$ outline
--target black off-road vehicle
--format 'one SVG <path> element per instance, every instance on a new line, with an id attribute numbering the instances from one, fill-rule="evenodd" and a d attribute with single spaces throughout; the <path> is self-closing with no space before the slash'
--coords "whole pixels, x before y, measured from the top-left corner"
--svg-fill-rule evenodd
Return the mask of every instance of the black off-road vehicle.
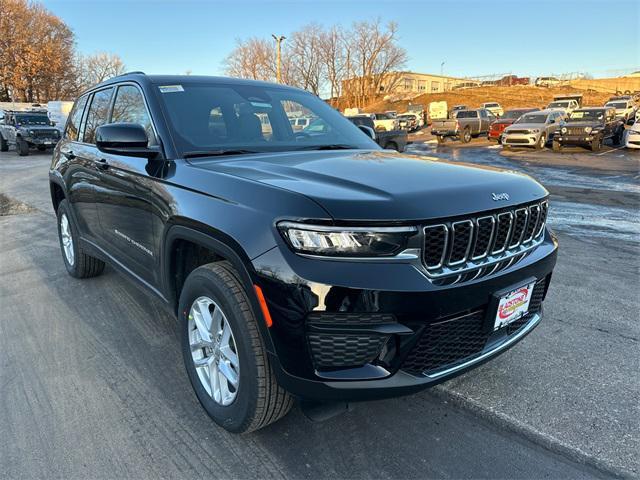
<path id="1" fill-rule="evenodd" d="M 4 119 L 0 125 L 0 151 L 7 152 L 10 146 L 15 146 L 17 153 L 21 156 L 28 156 L 30 148 L 36 148 L 41 151 L 54 147 L 60 139 L 60 133 L 58 129 L 54 128 L 53 124 L 48 117 L 46 111 L 5 111 Z"/>
<path id="2" fill-rule="evenodd" d="M 573 111 L 567 119 L 561 124 L 561 128 L 555 132 L 553 143 L 553 151 L 561 151 L 564 146 L 582 146 L 587 147 L 594 151 L 600 150 L 605 140 L 611 139 L 614 146 L 619 146 L 622 142 L 624 131 L 624 122 L 620 118 L 616 118 L 616 112 L 615 108 L 593 107 L 595 108 L 583 108 Z"/>

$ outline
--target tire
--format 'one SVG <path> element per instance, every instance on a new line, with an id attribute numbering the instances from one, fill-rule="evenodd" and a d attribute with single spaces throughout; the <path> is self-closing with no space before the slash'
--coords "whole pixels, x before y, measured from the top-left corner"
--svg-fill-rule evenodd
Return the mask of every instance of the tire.
<path id="1" fill-rule="evenodd" d="M 552 144 L 552 148 L 554 152 L 561 152 L 562 150 L 562 145 L 556 140 L 554 140 Z"/>
<path id="2" fill-rule="evenodd" d="M 613 147 L 614 146 L 621 146 L 623 142 L 623 131 L 621 131 L 619 130 L 612 138 Z"/>
<path id="3" fill-rule="evenodd" d="M 219 425 L 232 433 L 246 433 L 260 429 L 278 420 L 287 414 L 293 403 L 291 396 L 278 384 L 266 351 L 257 322 L 262 320 L 256 318 L 246 292 L 232 267 L 225 262 L 216 262 L 199 267 L 192 271 L 186 280 L 180 296 L 179 309 L 181 338 L 183 357 L 188 376 L 198 399 L 209 416 Z M 209 325 L 213 325 L 216 310 L 221 311 L 223 329 L 230 329 L 226 342 L 228 354 L 223 353 L 225 335 L 221 334 L 207 342 L 202 341 L 201 329 L 208 335 L 211 328 L 198 328 L 197 318 L 202 318 L 198 312 L 208 310 L 210 316 L 204 315 L 208 320 Z M 226 388 L 226 393 L 211 383 L 211 378 L 218 378 L 218 386 Z M 226 362 L 226 375 L 216 366 Z M 228 374 L 238 381 L 236 389 L 228 378 Z M 210 391 L 221 393 L 216 401 Z M 195 361 L 202 363 L 202 367 L 196 367 Z M 237 366 L 231 361 L 234 353 Z M 192 344 L 203 346 L 193 349 Z"/>
<path id="4" fill-rule="evenodd" d="M 463 131 L 461 137 L 460 135 L 460 140 L 464 143 L 469 143 L 471 139 L 471 134 L 469 128 L 465 128 Z"/>
<path id="5" fill-rule="evenodd" d="M 446 140 L 444 136 L 437 136 L 437 140 L 438 144 L 444 144 Z"/>
<path id="6" fill-rule="evenodd" d="M 602 139 L 600 138 L 596 138 L 598 139 L 594 139 L 591 143 L 590 149 L 592 152 L 596 152 L 600 150 L 602 147 Z"/>
<path id="7" fill-rule="evenodd" d="M 7 152 L 9 148 L 8 143 L 4 138 L 0 136 L 0 151 L 3 152 Z"/>
<path id="8" fill-rule="evenodd" d="M 397 144 L 394 142 L 388 142 L 385 147 L 387 149 L 392 149 L 399 152 L 400 151 Z"/>
<path id="9" fill-rule="evenodd" d="M 542 133 L 538 141 L 535 146 L 535 149 L 538 150 L 542 150 L 545 148 L 546 142 L 546 135 Z"/>
<path id="10" fill-rule="evenodd" d="M 90 278 L 100 275 L 103 271 L 105 266 L 104 262 L 85 253 L 80 245 L 78 232 L 71 215 L 67 199 L 61 201 L 58 207 L 57 214 L 58 233 L 62 256 L 67 272 L 72 276 L 76 278 Z M 70 245 L 66 243 L 68 239 L 67 235 L 70 235 L 71 241 Z"/>
<path id="11" fill-rule="evenodd" d="M 20 138 L 18 138 L 17 141 L 16 146 L 17 152 L 19 156 L 28 156 L 29 154 L 29 147 L 28 143 Z"/>

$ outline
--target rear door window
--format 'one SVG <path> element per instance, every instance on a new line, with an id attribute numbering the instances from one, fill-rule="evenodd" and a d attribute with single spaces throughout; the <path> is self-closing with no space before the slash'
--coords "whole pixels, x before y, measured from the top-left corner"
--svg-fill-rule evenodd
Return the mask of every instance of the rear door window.
<path id="1" fill-rule="evenodd" d="M 66 139 L 74 141 L 78 140 L 78 134 L 80 127 L 80 125 L 88 97 L 88 95 L 84 95 L 78 99 L 74 105 L 73 109 L 69 116 L 69 120 L 66 126 L 65 133 L 64 135 Z"/>
<path id="2" fill-rule="evenodd" d="M 83 141 L 86 143 L 95 144 L 95 140 L 97 128 L 107 123 L 111 98 L 113 92 L 113 88 L 108 88 L 97 92 L 94 95 L 86 117 L 83 137 Z"/>

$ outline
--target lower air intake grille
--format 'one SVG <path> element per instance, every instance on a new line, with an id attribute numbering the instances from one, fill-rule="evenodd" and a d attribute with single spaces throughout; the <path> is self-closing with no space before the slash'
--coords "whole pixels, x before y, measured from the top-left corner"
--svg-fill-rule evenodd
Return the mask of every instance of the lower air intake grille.
<path id="1" fill-rule="evenodd" d="M 432 373 L 451 367 L 469 360 L 482 353 L 491 334 L 484 329 L 485 310 L 479 310 L 462 316 L 431 324 L 426 327 L 422 335 L 403 363 L 401 369 L 415 375 Z M 510 335 L 518 331 L 531 320 L 534 313 L 540 311 L 546 283 L 546 278 L 537 282 L 532 293 L 528 314 L 506 327 L 505 334 Z"/>

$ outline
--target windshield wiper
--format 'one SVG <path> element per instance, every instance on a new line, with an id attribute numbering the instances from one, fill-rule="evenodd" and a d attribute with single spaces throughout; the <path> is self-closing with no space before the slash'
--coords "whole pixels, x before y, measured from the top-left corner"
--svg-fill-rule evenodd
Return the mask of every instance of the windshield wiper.
<path id="1" fill-rule="evenodd" d="M 297 150 L 345 150 L 358 149 L 355 146 L 346 144 L 328 144 L 326 145 L 315 145 L 302 147 Z"/>
<path id="2" fill-rule="evenodd" d="M 201 151 L 188 151 L 183 154 L 183 158 L 210 157 L 230 155 L 239 155 L 246 154 L 261 153 L 256 151 L 244 149 L 219 149 L 221 150 Z"/>

